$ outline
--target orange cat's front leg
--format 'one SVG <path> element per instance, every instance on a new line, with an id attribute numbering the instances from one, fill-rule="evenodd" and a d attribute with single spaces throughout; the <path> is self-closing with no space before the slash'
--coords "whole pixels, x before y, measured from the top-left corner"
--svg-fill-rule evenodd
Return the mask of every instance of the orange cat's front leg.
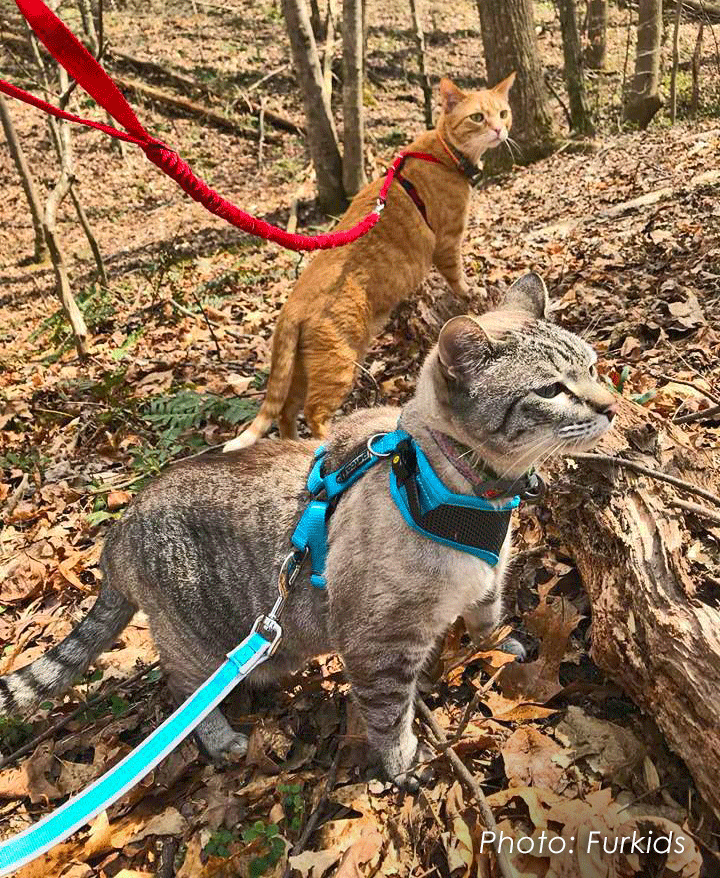
<path id="1" fill-rule="evenodd" d="M 455 294 L 467 299 L 470 289 L 465 277 L 462 260 L 462 256 L 459 243 L 443 247 L 437 244 L 433 259 L 434 263 Z"/>

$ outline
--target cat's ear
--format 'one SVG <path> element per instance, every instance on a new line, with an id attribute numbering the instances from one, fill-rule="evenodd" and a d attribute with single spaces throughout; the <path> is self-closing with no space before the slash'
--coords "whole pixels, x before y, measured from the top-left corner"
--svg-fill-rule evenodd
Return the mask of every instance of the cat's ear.
<path id="1" fill-rule="evenodd" d="M 442 108 L 445 113 L 449 113 L 460 103 L 464 100 L 466 96 L 464 92 L 460 89 L 448 78 L 444 76 L 441 80 L 439 85 L 442 102 Z"/>
<path id="2" fill-rule="evenodd" d="M 441 368 L 445 375 L 462 383 L 466 382 L 482 363 L 486 362 L 492 355 L 493 350 L 491 340 L 478 321 L 468 316 L 457 316 L 446 322 L 441 331 L 438 342 L 438 352 Z"/>
<path id="3" fill-rule="evenodd" d="M 517 72 L 513 71 L 503 80 L 494 87 L 492 91 L 507 100 L 509 91 L 515 80 Z"/>
<path id="4" fill-rule="evenodd" d="M 500 310 L 528 313 L 538 319 L 544 319 L 547 315 L 549 300 L 547 289 L 543 279 L 535 272 L 529 272 L 514 282 L 508 291 Z"/>

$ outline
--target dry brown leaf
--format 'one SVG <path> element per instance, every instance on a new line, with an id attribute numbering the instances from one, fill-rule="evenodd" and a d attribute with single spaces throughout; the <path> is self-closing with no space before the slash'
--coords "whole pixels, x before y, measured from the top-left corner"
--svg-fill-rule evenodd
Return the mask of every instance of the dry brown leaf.
<path id="1" fill-rule="evenodd" d="M 572 705 L 567 708 L 565 716 L 556 729 L 556 735 L 565 745 L 574 751 L 576 759 L 583 758 L 591 769 L 603 778 L 617 780 L 619 774 L 626 774 L 637 766 L 645 754 L 645 748 L 630 730 L 605 720 L 597 719 L 586 714 L 581 708 Z"/>
<path id="2" fill-rule="evenodd" d="M 111 491 L 106 498 L 106 504 L 109 511 L 116 511 L 128 505 L 132 498 L 132 494 L 126 491 Z"/>
<path id="3" fill-rule="evenodd" d="M 327 870 L 337 862 L 340 856 L 339 852 L 330 850 L 325 850 L 321 851 L 304 851 L 297 855 L 289 857 L 289 863 L 293 870 L 299 871 L 302 878 L 321 878 Z"/>
<path id="4" fill-rule="evenodd" d="M 383 844 L 383 835 L 375 829 L 366 828 L 359 839 L 352 844 L 345 852 L 338 869 L 335 878 L 364 878 L 360 866 L 369 862 L 380 852 Z"/>
<path id="5" fill-rule="evenodd" d="M 565 771 L 568 761 L 566 752 L 552 739 L 530 726 L 523 726 L 515 731 L 502 747 L 502 754 L 505 766 L 505 771 L 511 787 L 520 787 L 537 786 L 560 792 L 567 786 Z"/>

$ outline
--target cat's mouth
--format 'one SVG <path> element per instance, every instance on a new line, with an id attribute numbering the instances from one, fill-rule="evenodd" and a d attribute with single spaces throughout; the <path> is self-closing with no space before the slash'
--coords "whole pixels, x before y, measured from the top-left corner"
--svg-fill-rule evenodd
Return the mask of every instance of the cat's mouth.
<path id="1" fill-rule="evenodd" d="M 569 447 L 575 450 L 591 450 L 611 426 L 612 420 L 607 415 L 603 414 L 590 419 L 569 424 L 557 429 L 558 438 L 565 441 Z"/>

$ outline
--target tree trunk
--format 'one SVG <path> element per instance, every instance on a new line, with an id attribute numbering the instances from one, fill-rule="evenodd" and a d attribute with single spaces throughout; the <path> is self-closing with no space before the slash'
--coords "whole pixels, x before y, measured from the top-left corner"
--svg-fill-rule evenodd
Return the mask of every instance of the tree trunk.
<path id="1" fill-rule="evenodd" d="M 674 19 L 672 55 L 672 65 L 670 89 L 670 107 L 671 123 L 675 124 L 677 116 L 677 77 L 679 62 L 679 31 L 683 0 L 676 0 L 676 7 Z"/>
<path id="2" fill-rule="evenodd" d="M 323 96 L 323 79 L 315 40 L 304 0 L 282 0 L 282 6 L 295 66 L 302 92 L 307 124 L 307 135 L 309 150 L 317 178 L 318 198 L 321 208 L 326 212 L 337 216 L 343 211 L 347 203 L 342 181 L 342 162 L 332 116 Z"/>
<path id="3" fill-rule="evenodd" d="M 331 114 L 332 98 L 332 68 L 335 46 L 335 13 L 334 4 L 335 0 L 328 0 L 325 30 L 325 39 L 322 63 L 323 77 L 323 97 L 329 114 Z"/>
<path id="4" fill-rule="evenodd" d="M 704 22 L 701 21 L 699 27 L 691 64 L 692 74 L 692 88 L 690 108 L 690 114 L 691 118 L 695 119 L 698 113 L 700 100 L 700 74 L 704 28 Z"/>
<path id="5" fill-rule="evenodd" d="M 343 113 L 344 133 L 343 182 L 345 191 L 348 196 L 353 196 L 365 185 L 364 156 L 363 67 L 363 37 L 362 4 L 361 0 L 344 0 L 343 5 Z"/>
<path id="6" fill-rule="evenodd" d="M 589 0 L 588 13 L 588 43 L 586 55 L 586 60 L 588 68 L 601 70 L 605 68 L 607 48 L 607 34 L 608 0 Z"/>
<path id="7" fill-rule="evenodd" d="M 717 522 L 720 506 L 681 489 L 614 464 L 588 459 L 577 461 L 564 477 L 553 480 L 550 510 L 554 526 L 572 551 L 592 604 L 592 657 L 658 725 L 670 747 L 685 761 L 700 793 L 720 817 L 720 617 L 716 586 L 686 554 L 689 544 L 713 558 L 716 551 L 709 522 Z M 718 495 L 718 455 L 704 448 L 697 450 L 683 431 L 645 409 L 623 401 L 614 429 L 602 442 L 603 453 L 630 459 Z"/>
<path id="8" fill-rule="evenodd" d="M 419 0 L 410 0 L 410 6 L 413 23 L 421 85 L 424 98 L 424 111 L 425 125 L 428 130 L 433 130 L 433 97 L 431 83 L 427 72 L 426 55 L 424 33 L 418 7 Z"/>
<path id="9" fill-rule="evenodd" d="M 515 70 L 518 76 L 509 96 L 513 114 L 512 136 L 521 151 L 521 160 L 529 162 L 550 154 L 557 145 L 557 137 L 545 87 L 538 51 L 531 0 L 477 0 L 487 72 L 488 84 L 495 85 Z M 508 155 L 496 150 L 485 155 L 486 167 L 509 166 Z"/>
<path id="10" fill-rule="evenodd" d="M 36 263 L 40 263 L 47 257 L 47 250 L 43 228 L 42 217 L 42 210 L 34 183 L 11 118 L 4 95 L 0 95 L 0 117 L 10 153 L 17 169 L 28 204 L 34 231 L 34 254 L 33 259 Z"/>
<path id="11" fill-rule="evenodd" d="M 573 131 L 577 134 L 584 136 L 594 136 L 594 128 L 586 97 L 581 47 L 576 14 L 575 0 L 557 0 L 561 25 L 564 59 L 564 73 L 569 98 L 571 125 Z"/>
<path id="12" fill-rule="evenodd" d="M 645 129 L 663 104 L 658 92 L 660 72 L 660 57 L 662 30 L 662 0 L 639 0 L 638 9 L 638 21 L 635 72 L 625 100 L 624 115 L 626 120 L 637 123 L 641 129 Z"/>

